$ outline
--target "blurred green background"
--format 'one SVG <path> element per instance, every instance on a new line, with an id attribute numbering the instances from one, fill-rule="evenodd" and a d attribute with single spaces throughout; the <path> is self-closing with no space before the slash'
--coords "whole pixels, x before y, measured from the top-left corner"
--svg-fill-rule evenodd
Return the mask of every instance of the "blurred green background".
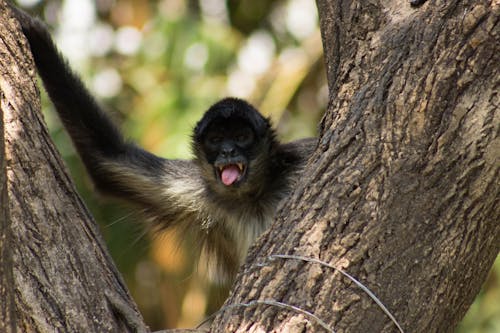
<path id="1" fill-rule="evenodd" d="M 146 0 L 17 0 L 18 4 L 32 13 L 37 13 L 52 29 L 57 43 L 74 68 L 124 131 L 126 135 L 148 150 L 165 157 L 190 158 L 190 131 L 206 109 L 220 98 L 230 95 L 248 99 L 277 125 L 280 139 L 287 140 L 316 135 L 317 124 L 326 107 L 328 95 L 315 0 Z M 175 230 L 152 238 L 140 213 L 96 194 L 69 140 L 45 95 L 44 98 L 45 117 L 53 137 L 68 165 L 79 190 L 100 226 L 110 250 L 148 324 L 154 330 L 176 327 L 194 327 L 221 305 L 227 291 L 211 286 L 200 277 L 193 266 L 194 259 L 189 251 L 189 241 L 181 244 Z M 484 287 L 457 332 L 500 333 L 500 260 L 497 261 Z"/>

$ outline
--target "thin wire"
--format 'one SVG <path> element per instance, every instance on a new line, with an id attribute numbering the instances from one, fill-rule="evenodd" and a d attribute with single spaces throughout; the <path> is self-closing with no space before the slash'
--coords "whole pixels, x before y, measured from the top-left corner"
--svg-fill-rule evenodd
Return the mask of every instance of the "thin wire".
<path id="1" fill-rule="evenodd" d="M 277 258 L 284 259 L 293 259 L 298 260 L 315 263 L 328 267 L 340 273 L 349 279 L 353 282 L 365 292 L 371 298 L 375 301 L 375 302 L 383 311 L 393 322 L 397 327 L 401 333 L 404 333 L 404 331 L 395 318 L 379 299 L 378 297 L 359 281 L 349 274 L 341 269 L 335 267 L 323 261 L 313 258 L 309 258 L 300 256 L 292 255 L 272 255 L 268 257 L 271 259 Z"/>
<path id="2" fill-rule="evenodd" d="M 257 305 L 266 305 L 279 307 L 298 312 L 312 318 L 321 326 L 330 333 L 335 333 L 335 331 L 331 328 L 322 320 L 318 317 L 312 313 L 292 305 L 273 300 L 254 300 L 247 303 L 241 303 L 231 304 L 223 307 L 208 317 L 197 326 L 197 329 L 210 320 L 218 314 L 226 310 L 235 308 L 244 307 L 249 307 Z"/>

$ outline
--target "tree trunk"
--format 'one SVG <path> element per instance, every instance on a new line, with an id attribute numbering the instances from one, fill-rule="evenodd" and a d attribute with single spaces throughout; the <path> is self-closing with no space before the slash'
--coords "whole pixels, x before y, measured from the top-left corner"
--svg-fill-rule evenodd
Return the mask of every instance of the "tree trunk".
<path id="1" fill-rule="evenodd" d="M 388 309 L 405 332 L 451 332 L 470 306 L 500 249 L 500 217 L 498 172 L 500 151 L 499 130 L 499 32 L 498 25 L 500 6 L 496 1 L 430 1 L 415 10 L 405 1 L 318 1 L 330 92 L 329 107 L 321 123 L 318 147 L 309 162 L 306 173 L 292 196 L 280 210 L 273 228 L 253 246 L 228 301 L 210 328 L 212 332 L 233 331 L 298 332 L 323 329 L 338 332 L 398 332 L 396 325 L 365 291 L 340 272 L 323 265 L 294 258 L 270 258 L 272 254 L 293 255 L 322 260 L 348 273 L 373 292 Z"/>
<path id="2" fill-rule="evenodd" d="M 27 43 L 4 1 L 0 1 L 0 90 L 3 137 L 5 141 L 5 159 L 2 139 L 0 158 L 0 273 L 0 332 L 134 332 L 147 330 L 132 300 L 103 243 L 96 224 L 79 198 L 58 154 L 49 137 L 41 115 L 40 97 L 36 85 L 34 66 Z"/>
<path id="3" fill-rule="evenodd" d="M 10 230 L 10 219 L 8 199 L 6 165 L 4 138 L 5 139 L 3 115 L 4 104 L 5 100 L 3 91 L 0 87 L 0 298 L 2 301 L 2 305 L 0 309 L 0 332 L 10 333 L 15 332 L 14 297 L 13 287 L 14 282 L 12 274 L 12 265 L 11 240 L 12 236 Z M 0 57 L 0 73 L 3 67 L 2 61 Z M 3 30 L 0 26 L 0 33 Z"/>

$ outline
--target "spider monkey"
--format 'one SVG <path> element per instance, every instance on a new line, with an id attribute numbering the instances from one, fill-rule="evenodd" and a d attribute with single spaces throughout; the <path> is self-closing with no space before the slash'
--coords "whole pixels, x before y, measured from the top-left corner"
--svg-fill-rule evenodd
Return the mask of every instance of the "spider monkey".
<path id="1" fill-rule="evenodd" d="M 119 130 L 101 108 L 77 75 L 71 69 L 53 42 L 45 24 L 14 7 L 13 9 L 28 40 L 38 72 L 48 93 L 86 168 L 98 190 L 106 194 L 125 199 L 141 207 L 152 221 L 155 228 L 160 230 L 175 226 L 192 233 L 200 244 L 200 264 L 206 264 L 211 280 L 221 283 L 231 282 L 251 243 L 269 227 L 279 204 L 290 192 L 301 173 L 307 158 L 314 149 L 316 140 L 311 138 L 284 144 L 278 141 L 269 120 L 261 115 L 253 106 L 243 100 L 235 98 L 225 98 L 211 106 L 195 126 L 192 137 L 192 149 L 195 157 L 191 160 L 176 160 L 161 158 L 125 140 Z"/>

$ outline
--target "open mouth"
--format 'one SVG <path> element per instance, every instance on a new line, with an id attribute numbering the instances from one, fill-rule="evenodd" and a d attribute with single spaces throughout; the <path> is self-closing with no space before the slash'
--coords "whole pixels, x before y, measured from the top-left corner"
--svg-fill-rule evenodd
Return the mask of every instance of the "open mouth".
<path id="1" fill-rule="evenodd" d="M 243 177 L 246 171 L 246 165 L 240 162 L 239 163 L 235 163 L 220 165 L 216 167 L 218 175 L 223 184 L 227 186 L 230 186 L 239 182 Z"/>

